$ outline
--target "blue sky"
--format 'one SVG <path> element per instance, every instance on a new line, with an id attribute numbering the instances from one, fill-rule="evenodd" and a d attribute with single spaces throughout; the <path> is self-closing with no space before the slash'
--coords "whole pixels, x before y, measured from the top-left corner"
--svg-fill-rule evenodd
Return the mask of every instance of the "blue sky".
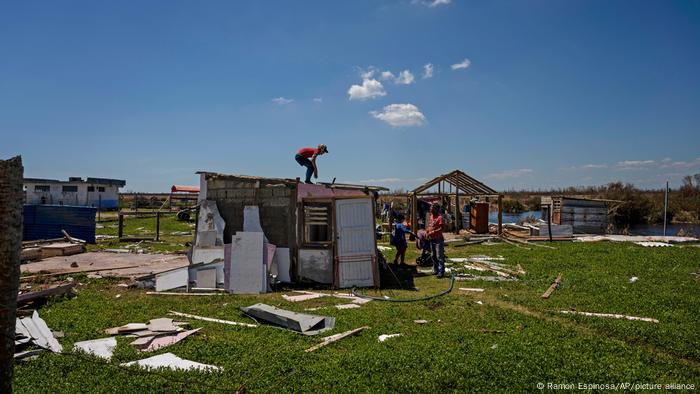
<path id="1" fill-rule="evenodd" d="M 167 1 L 117 2 L 116 1 L 6 2 L 0 8 L 0 158 L 22 154 L 27 177 L 64 178 L 69 176 L 126 178 L 129 191 L 165 191 L 173 184 L 197 184 L 196 170 L 278 177 L 304 176 L 292 156 L 299 147 L 327 143 L 330 153 L 319 159 L 320 180 L 370 183 L 406 189 L 457 167 L 499 190 L 601 184 L 620 179 L 644 187 L 660 187 L 667 178 L 676 186 L 683 175 L 700 172 L 700 1 L 467 1 L 463 0 L 329 1 Z M 432 64 L 432 77 L 425 74 L 427 64 Z"/>

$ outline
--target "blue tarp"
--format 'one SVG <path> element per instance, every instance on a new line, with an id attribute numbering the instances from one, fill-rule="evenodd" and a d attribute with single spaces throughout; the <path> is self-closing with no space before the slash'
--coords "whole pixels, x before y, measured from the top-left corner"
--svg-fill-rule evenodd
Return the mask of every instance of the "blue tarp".
<path id="1" fill-rule="evenodd" d="M 30 240 L 58 238 L 64 237 L 61 230 L 64 230 L 73 237 L 85 240 L 89 243 L 95 243 L 95 222 L 96 208 L 77 206 L 51 205 L 28 205 L 23 206 L 23 240 Z"/>

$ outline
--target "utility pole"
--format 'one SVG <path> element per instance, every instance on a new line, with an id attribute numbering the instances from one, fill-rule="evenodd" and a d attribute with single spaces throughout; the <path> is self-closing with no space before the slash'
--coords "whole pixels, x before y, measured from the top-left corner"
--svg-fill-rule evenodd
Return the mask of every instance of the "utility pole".
<path id="1" fill-rule="evenodd" d="M 667 222 L 667 216 L 668 202 L 669 182 L 667 181 L 666 183 L 664 201 L 664 210 L 663 231 L 663 235 L 666 236 Z"/>
<path id="2" fill-rule="evenodd" d="M 19 284 L 22 231 L 22 208 L 24 200 L 23 189 L 23 170 L 21 157 L 18 156 L 8 160 L 0 160 L 0 393 L 12 393 L 12 388 L 15 345 L 14 347 L 17 298 Z"/>

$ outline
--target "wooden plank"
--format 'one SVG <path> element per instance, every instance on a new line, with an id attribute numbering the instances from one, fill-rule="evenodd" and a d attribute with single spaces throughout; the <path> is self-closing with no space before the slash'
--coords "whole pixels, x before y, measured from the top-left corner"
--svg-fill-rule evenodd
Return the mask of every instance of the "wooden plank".
<path id="1" fill-rule="evenodd" d="M 254 324 L 238 322 L 218 319 L 200 316 L 172 311 L 168 313 L 176 316 L 189 318 L 197 320 L 212 322 L 231 325 L 241 326 L 253 328 L 257 328 L 259 325 Z"/>
<path id="2" fill-rule="evenodd" d="M 617 319 L 621 319 L 637 321 L 642 321 L 654 323 L 659 323 L 659 320 L 651 318 L 645 317 L 640 317 L 624 315 L 620 314 L 600 313 L 584 312 L 564 310 L 561 310 L 560 313 L 567 314 L 573 314 L 585 316 L 598 317 L 605 317 Z"/>
<path id="3" fill-rule="evenodd" d="M 356 334 L 366 329 L 371 328 L 367 326 L 363 326 L 358 328 L 324 338 L 324 341 L 310 348 L 305 350 L 305 352 L 312 352 L 318 349 L 326 346 L 332 343 Z"/>
<path id="4" fill-rule="evenodd" d="M 64 294 L 68 293 L 76 285 L 75 281 L 70 283 L 61 285 L 49 289 L 27 293 L 21 294 L 17 296 L 17 304 L 25 304 L 33 301 L 38 299 L 45 298 L 55 295 Z"/>
<path id="5" fill-rule="evenodd" d="M 25 276 L 21 276 L 20 280 L 26 280 L 38 278 L 49 277 L 63 275 L 78 273 L 82 273 L 103 271 L 107 271 L 121 269 L 135 268 L 142 267 L 139 265 L 131 265 L 127 266 L 111 267 L 105 268 L 83 269 L 50 273 L 46 274 L 41 274 Z"/>
<path id="6" fill-rule="evenodd" d="M 541 297 L 545 299 L 548 299 L 554 291 L 558 288 L 561 283 L 562 275 L 560 272 L 555 280 L 545 292 Z"/>

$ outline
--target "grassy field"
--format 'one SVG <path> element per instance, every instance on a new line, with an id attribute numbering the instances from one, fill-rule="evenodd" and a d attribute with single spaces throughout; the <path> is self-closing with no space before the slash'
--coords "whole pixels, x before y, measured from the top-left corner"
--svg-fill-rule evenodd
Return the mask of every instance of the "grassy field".
<path id="1" fill-rule="evenodd" d="M 538 383 L 547 384 L 607 384 L 694 384 L 696 391 L 700 382 L 700 247 L 646 248 L 630 244 L 594 243 L 558 243 L 555 250 L 534 247 L 530 251 L 510 245 L 474 246 L 447 249 L 448 257 L 466 257 L 473 254 L 504 255 L 506 264 L 522 266 L 527 273 L 517 282 L 456 282 L 453 293 L 428 301 L 409 303 L 370 302 L 357 309 L 340 310 L 330 307 L 313 313 L 336 316 L 338 325 L 328 335 L 366 325 L 372 328 L 309 354 L 303 351 L 320 340 L 269 327 L 245 328 L 192 320 L 191 327 L 204 327 L 198 334 L 157 353 L 172 352 L 183 358 L 224 367 L 224 372 L 207 374 L 168 371 L 148 372 L 118 367 L 119 363 L 146 357 L 129 346 L 130 338 L 121 338 L 111 363 L 85 356 L 45 354 L 36 359 L 16 365 L 15 392 L 99 392 L 122 393 L 168 392 L 234 392 L 242 387 L 249 392 L 522 392 L 537 391 Z M 278 292 L 259 296 L 224 295 L 207 297 L 147 296 L 143 290 L 118 288 L 117 281 L 77 279 L 82 283 L 77 298 L 55 300 L 39 311 L 52 329 L 64 331 L 63 348 L 70 349 L 73 342 L 104 337 L 103 328 L 160 317 L 172 310 L 237 321 L 249 321 L 238 308 L 261 302 L 300 312 L 307 308 L 344 303 L 341 299 L 327 297 L 300 303 L 286 302 Z M 413 297 L 437 293 L 447 288 L 450 280 L 426 276 L 415 278 L 419 292 L 399 291 L 368 292 L 393 297 Z M 574 308 L 579 311 L 616 313 L 656 318 L 660 324 L 559 314 L 558 310 Z M 560 271 L 563 275 L 563 285 L 546 301 L 540 297 Z M 461 293 L 457 287 L 485 287 L 485 293 Z M 379 334 L 398 333 L 402 336 L 378 343 Z M 425 325 L 414 324 L 415 319 L 429 320 Z M 640 279 L 633 284 L 628 281 L 633 275 Z M 416 253 L 410 249 L 409 256 L 412 262 Z"/>
<path id="2" fill-rule="evenodd" d="M 136 246 L 136 242 L 119 242 L 117 238 L 98 241 L 97 245 L 88 245 L 88 251 L 97 251 L 110 248 L 123 248 L 140 249 L 146 252 L 160 253 L 165 252 L 173 252 L 186 250 L 193 238 L 195 223 L 189 222 L 177 221 L 174 214 L 162 214 L 160 222 L 160 241 L 143 241 Z M 123 235 L 133 237 L 150 237 L 155 238 L 156 230 L 156 217 L 151 217 L 139 218 L 132 216 L 126 216 L 124 220 L 124 226 Z M 95 234 L 101 235 L 118 236 L 118 221 L 110 221 L 100 222 Z"/>

